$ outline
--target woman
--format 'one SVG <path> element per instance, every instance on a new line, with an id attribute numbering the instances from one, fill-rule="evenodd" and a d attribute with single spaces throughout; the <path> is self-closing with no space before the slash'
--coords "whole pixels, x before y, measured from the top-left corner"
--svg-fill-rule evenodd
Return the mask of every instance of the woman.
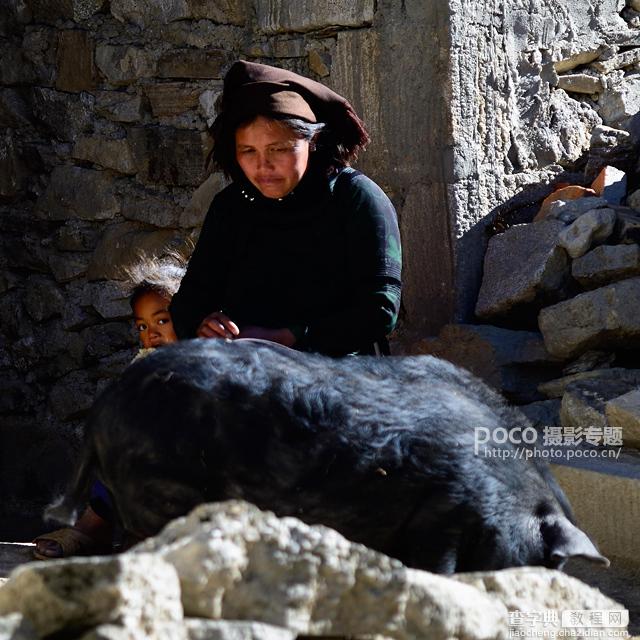
<path id="1" fill-rule="evenodd" d="M 395 210 L 383 191 L 365 176 L 347 166 L 370 139 L 363 124 L 345 99 L 317 82 L 285 70 L 240 60 L 231 67 L 225 78 L 221 110 L 211 129 L 214 141 L 212 163 L 233 181 L 214 198 L 182 284 L 170 306 L 178 338 L 262 338 L 298 349 L 338 356 L 355 353 L 375 353 L 396 323 L 400 304 L 401 276 L 400 240 Z"/>

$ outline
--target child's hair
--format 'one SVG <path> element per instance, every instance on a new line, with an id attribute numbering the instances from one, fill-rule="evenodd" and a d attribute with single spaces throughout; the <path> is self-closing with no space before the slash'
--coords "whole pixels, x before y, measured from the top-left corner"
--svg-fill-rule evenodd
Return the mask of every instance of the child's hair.
<path id="1" fill-rule="evenodd" d="M 170 300 L 178 289 L 181 281 L 186 271 L 186 260 L 179 252 L 169 252 L 162 256 L 148 256 L 140 255 L 138 262 L 124 269 L 127 279 L 127 288 L 129 296 L 129 301 L 132 309 L 142 295 L 149 292 L 154 292 L 169 300 Z"/>

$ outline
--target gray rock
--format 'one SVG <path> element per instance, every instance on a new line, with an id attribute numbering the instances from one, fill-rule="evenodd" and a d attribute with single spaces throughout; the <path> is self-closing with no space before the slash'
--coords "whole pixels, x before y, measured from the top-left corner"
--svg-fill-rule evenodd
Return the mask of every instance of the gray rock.
<path id="1" fill-rule="evenodd" d="M 563 73 L 587 64 L 597 59 L 601 55 L 602 47 L 585 50 L 581 50 L 553 63 L 554 68 L 557 73 Z"/>
<path id="2" fill-rule="evenodd" d="M 637 154 L 636 144 L 629 132 L 621 129 L 616 129 L 602 125 L 594 128 L 591 138 L 589 152 L 589 156 L 585 170 L 585 179 L 592 181 L 605 166 L 613 166 L 630 174 L 633 170 Z"/>
<path id="3" fill-rule="evenodd" d="M 80 629 L 103 624 L 113 624 L 130 629 L 136 638 L 171 638 L 161 633 L 163 626 L 180 623 L 182 619 L 179 583 L 174 569 L 160 558 L 141 554 L 134 556 L 120 556 L 101 558 L 75 558 L 43 563 L 32 563 L 20 566 L 11 574 L 10 579 L 0 590 L 0 615 L 12 612 L 19 612 L 34 625 L 38 634 L 44 636 L 66 629 Z"/>
<path id="4" fill-rule="evenodd" d="M 72 217 L 84 220 L 105 220 L 112 219 L 120 211 L 120 205 L 114 193 L 113 186 L 113 178 L 105 172 L 86 169 L 78 167 L 66 165 L 55 167 L 51 175 L 49 185 L 45 193 L 38 201 L 37 208 L 40 217 L 51 220 L 67 220 Z"/>
<path id="5" fill-rule="evenodd" d="M 555 219 L 560 220 L 566 224 L 573 223 L 575 220 L 589 211 L 606 208 L 610 205 L 604 198 L 596 197 L 585 197 L 572 200 L 558 200 L 551 203 L 546 219 Z"/>
<path id="6" fill-rule="evenodd" d="M 558 244 L 558 235 L 565 225 L 557 220 L 544 220 L 536 224 L 518 225 L 490 239 L 484 261 L 484 273 L 476 307 L 477 316 L 484 319 L 505 315 L 516 306 L 532 302 L 542 293 L 554 292 L 563 286 L 569 274 L 569 266 L 566 252 Z"/>
<path id="7" fill-rule="evenodd" d="M 157 624 L 152 631 L 146 629 L 144 625 L 132 624 L 123 625 L 107 624 L 99 625 L 87 633 L 81 636 L 78 640 L 141 640 L 149 638 L 149 640 L 188 640 L 187 632 L 183 624 L 179 622 Z"/>
<path id="8" fill-rule="evenodd" d="M 558 87 L 566 91 L 570 92 L 588 94 L 599 93 L 602 89 L 602 82 L 599 77 L 581 73 L 579 74 L 574 74 L 559 76 L 558 81 Z"/>
<path id="9" fill-rule="evenodd" d="M 201 227 L 202 223 L 212 201 L 214 196 L 226 186 L 227 182 L 223 175 L 219 171 L 210 175 L 193 193 L 191 199 L 180 216 L 180 226 L 184 228 Z"/>
<path id="10" fill-rule="evenodd" d="M 616 281 L 635 276 L 640 275 L 640 246 L 634 245 L 605 245 L 596 248 L 572 262 L 572 275 L 584 288 L 591 289 Z"/>
<path id="11" fill-rule="evenodd" d="M 207 122 L 207 126 L 211 126 L 217 114 L 216 107 L 216 103 L 222 92 L 221 86 L 220 88 L 206 90 L 200 94 L 199 101 L 199 108 L 200 112 Z"/>
<path id="12" fill-rule="evenodd" d="M 143 48 L 125 45 L 97 44 L 95 55 L 96 65 L 109 82 L 114 85 L 127 85 L 138 79 L 151 77 L 156 74 L 157 52 L 149 48 Z"/>
<path id="13" fill-rule="evenodd" d="M 92 326 L 85 329 L 81 332 L 81 336 L 86 345 L 86 351 L 87 355 L 93 358 L 100 358 L 109 356 L 116 352 L 133 347 L 136 343 L 136 339 L 133 335 L 129 324 L 122 322 L 110 322 Z"/>
<path id="14" fill-rule="evenodd" d="M 57 55 L 57 69 L 55 86 L 59 91 L 77 92 L 90 90 L 96 86 L 97 72 L 94 61 L 94 46 L 88 31 L 73 29 L 58 32 Z"/>
<path id="15" fill-rule="evenodd" d="M 626 201 L 627 205 L 640 213 L 640 189 L 637 189 L 627 196 Z"/>
<path id="16" fill-rule="evenodd" d="M 0 639 L 5 640 L 38 640 L 38 636 L 34 627 L 25 617 L 18 613 L 15 613 L 0 617 Z M 5 580 L 0 577 L 0 588 Z"/>
<path id="17" fill-rule="evenodd" d="M 617 218 L 614 209 L 598 209 L 589 211 L 578 218 L 568 227 L 560 231 L 558 238 L 558 244 L 566 249 L 567 253 L 573 258 L 577 258 L 585 254 L 593 244 L 606 241 L 612 235 Z"/>
<path id="18" fill-rule="evenodd" d="M 606 406 L 607 402 L 623 395 L 637 388 L 638 384 L 633 382 L 616 379 L 593 379 L 574 382 L 568 385 L 562 398 L 560 414 L 561 423 L 564 428 L 604 427 L 609 425 L 606 418 Z"/>
<path id="19" fill-rule="evenodd" d="M 27 100 L 25 91 L 18 88 L 0 88 L 0 126 L 16 128 L 28 125 L 33 121 L 33 114 Z"/>
<path id="20" fill-rule="evenodd" d="M 41 322 L 61 313 L 65 303 L 63 295 L 55 282 L 48 278 L 36 275 L 31 275 L 26 282 L 26 292 L 24 298 L 24 305 L 25 309 L 31 318 L 37 322 Z"/>
<path id="21" fill-rule="evenodd" d="M 137 546 L 130 554 L 153 552 L 175 566 L 180 579 L 185 615 L 218 619 L 249 619 L 287 628 L 300 634 L 350 636 L 381 634 L 401 640 L 419 638 L 495 638 L 506 632 L 507 609 L 475 588 L 438 575 L 407 569 L 397 561 L 348 541 L 335 531 L 322 526 L 309 526 L 293 518 L 280 519 L 247 503 L 230 501 L 197 507 L 189 516 L 173 521 L 156 537 Z"/>
<path id="22" fill-rule="evenodd" d="M 223 76 L 223 71 L 229 63 L 229 54 L 223 50 L 213 49 L 206 50 L 188 49 L 177 49 L 165 53 L 160 59 L 158 65 L 158 75 L 162 78 L 186 78 L 219 79 Z"/>
<path id="23" fill-rule="evenodd" d="M 112 225 L 105 230 L 92 256 L 87 272 L 87 278 L 91 280 L 114 279 L 122 279 L 124 274 L 123 268 L 138 262 L 140 254 L 158 255 L 164 249 L 178 242 L 179 238 L 174 231 L 166 230 L 152 232 L 141 230 L 138 224 L 126 222 Z"/>
<path id="24" fill-rule="evenodd" d="M 640 62 L 640 49 L 635 48 L 612 56 L 604 60 L 596 60 L 591 65 L 593 68 L 602 73 L 609 73 L 612 71 L 626 67 L 635 66 Z"/>
<path id="25" fill-rule="evenodd" d="M 130 133 L 130 139 L 135 158 L 139 168 L 138 179 L 145 184 L 162 184 L 176 186 L 198 186 L 207 178 L 206 161 L 211 142 L 207 133 L 188 130 L 177 130 L 170 127 L 152 127 L 134 128 Z"/>
<path id="26" fill-rule="evenodd" d="M 58 250 L 63 251 L 93 251 L 98 241 L 100 232 L 96 226 L 84 221 L 71 219 L 67 221 L 63 226 L 59 228 L 55 235 L 55 245 Z"/>
<path id="27" fill-rule="evenodd" d="M 559 611 L 559 618 L 562 612 L 568 610 L 620 610 L 624 607 L 603 594 L 599 590 L 589 587 L 579 580 L 559 571 L 552 571 L 531 567 L 523 567 L 494 572 L 482 572 L 453 575 L 456 580 L 472 586 L 503 603 L 508 610 L 526 612 L 553 610 Z M 532 620 L 531 626 L 510 628 L 509 636 L 514 637 L 511 633 L 515 630 L 525 630 L 535 637 L 549 635 L 550 628 L 544 619 Z M 579 637 L 584 635 L 584 628 L 565 627 L 561 630 Z"/>
<path id="28" fill-rule="evenodd" d="M 81 22 L 88 19 L 95 13 L 101 9 L 104 4 L 105 0 L 27 0 L 36 21 L 50 22 L 53 23 L 57 19 L 66 19 Z"/>
<path id="29" fill-rule="evenodd" d="M 122 216 L 128 220 L 141 222 L 159 227 L 176 227 L 178 223 L 179 211 L 174 198 L 167 194 L 163 194 L 137 187 L 126 190 L 121 197 L 122 201 Z"/>
<path id="30" fill-rule="evenodd" d="M 262 32 L 269 34 L 288 32 L 302 32 L 322 29 L 328 27 L 337 26 L 357 28 L 369 26 L 373 23 L 374 9 L 374 0 L 359 0 L 349 3 L 317 3 L 307 0 L 295 3 L 281 3 L 274 0 L 269 0 L 256 4 L 258 26 Z"/>
<path id="31" fill-rule="evenodd" d="M 85 274 L 87 270 L 90 260 L 90 256 L 86 253 L 76 253 L 67 252 L 59 254 L 53 254 L 49 256 L 49 266 L 57 283 L 65 283 L 77 278 Z"/>
<path id="32" fill-rule="evenodd" d="M 599 112 L 605 124 L 615 127 L 624 129 L 629 119 L 640 111 L 640 73 L 633 76 L 625 76 L 612 83 L 605 90 L 600 97 L 599 102 Z"/>
<path id="33" fill-rule="evenodd" d="M 11 199 L 18 195 L 26 186 L 29 174 L 16 146 L 11 130 L 5 130 L 4 135 L 0 134 L 0 197 Z"/>
<path id="34" fill-rule="evenodd" d="M 35 88 L 33 92 L 34 100 L 34 114 L 41 123 L 45 125 L 53 138 L 57 140 L 68 141 L 75 141 L 81 134 L 90 132 L 93 126 L 92 116 L 93 104 L 93 97 L 89 94 L 83 93 L 79 95 L 73 95 L 44 88 Z"/>
<path id="35" fill-rule="evenodd" d="M 622 395 L 609 400 L 605 405 L 605 415 L 609 426 L 622 429 L 624 445 L 640 448 L 640 386 Z"/>
<path id="36" fill-rule="evenodd" d="M 445 359 L 471 371 L 512 401 L 517 403 L 530 402 L 539 398 L 537 387 L 540 382 L 557 376 L 559 370 L 556 360 L 547 353 L 540 333 L 524 331 L 515 331 L 487 325 L 460 325 L 445 325 L 436 340 L 430 341 L 429 345 L 422 348 L 420 352 Z"/>
<path id="37" fill-rule="evenodd" d="M 96 113 L 106 118 L 119 122 L 136 122 L 141 119 L 142 111 L 142 100 L 140 95 L 117 91 L 100 91 L 95 94 L 96 100 L 95 107 Z"/>
<path id="38" fill-rule="evenodd" d="M 566 376 L 577 373 L 581 373 L 598 369 L 603 369 L 611 366 L 615 359 L 615 354 L 606 351 L 590 350 L 583 353 L 577 358 L 564 367 L 562 373 Z"/>
<path id="39" fill-rule="evenodd" d="M 185 623 L 188 640 L 296 640 L 299 634 L 288 629 L 258 622 L 244 621 L 212 620 L 193 618 L 186 618 Z"/>
<path id="40" fill-rule="evenodd" d="M 632 370 L 621 368 L 603 368 L 571 374 L 539 385 L 539 391 L 549 398 L 561 398 L 569 384 L 575 382 L 593 380 L 613 381 L 620 380 L 625 383 L 640 384 L 640 370 Z"/>
<path id="41" fill-rule="evenodd" d="M 628 347 L 640 344 L 640 278 L 631 278 L 581 294 L 571 299 L 543 309 L 539 315 L 539 326 L 544 338 L 545 346 L 551 354 L 561 358 L 572 358 L 589 349 Z"/>
<path id="42" fill-rule="evenodd" d="M 640 243 L 640 212 L 637 212 L 633 209 L 623 210 L 617 207 L 617 223 L 615 231 L 610 242 L 625 243 Z"/>
<path id="43" fill-rule="evenodd" d="M 131 22 L 142 28 L 151 26 L 158 21 L 165 24 L 176 20 L 195 19 L 208 19 L 218 23 L 243 25 L 246 21 L 247 9 L 246 3 L 236 0 L 166 0 L 161 3 L 150 0 L 111 0 L 111 12 L 118 20 Z"/>
<path id="44" fill-rule="evenodd" d="M 555 427 L 560 426 L 560 410 L 561 402 L 558 398 L 533 402 L 525 405 L 520 405 L 518 408 L 531 422 L 535 429 L 541 430 L 545 427 Z"/>
<path id="45" fill-rule="evenodd" d="M 71 154 L 73 158 L 90 162 L 104 168 L 111 169 L 122 174 L 136 174 L 137 168 L 127 139 L 108 139 L 98 136 L 91 136 L 78 139 Z"/>
<path id="46" fill-rule="evenodd" d="M 20 48 L 7 42 L 2 42 L 0 45 L 0 84 L 5 85 L 18 85 L 22 83 L 29 83 L 34 82 L 36 74 L 33 65 L 25 58 L 24 53 Z"/>
<path id="47" fill-rule="evenodd" d="M 153 115 L 157 117 L 173 116 L 182 113 L 199 105 L 200 97 L 204 87 L 183 82 L 169 82 L 160 84 L 150 84 L 145 89 L 145 93 L 150 102 Z"/>
<path id="48" fill-rule="evenodd" d="M 52 412 L 60 421 L 67 421 L 84 415 L 91 407 L 95 398 L 95 384 L 90 380 L 86 371 L 72 371 L 59 380 L 53 385 L 49 394 L 49 401 Z M 4 612 L 19 610 L 6 608 L 6 600 L 2 600 L 2 592 L 0 592 L 0 615 Z"/>

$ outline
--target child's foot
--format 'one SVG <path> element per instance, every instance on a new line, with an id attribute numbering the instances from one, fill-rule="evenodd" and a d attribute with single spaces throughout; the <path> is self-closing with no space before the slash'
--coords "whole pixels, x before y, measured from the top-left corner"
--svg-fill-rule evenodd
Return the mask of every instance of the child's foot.
<path id="1" fill-rule="evenodd" d="M 36 559 L 43 560 L 74 556 L 100 555 L 110 553 L 111 546 L 99 541 L 84 533 L 78 529 L 69 527 L 53 531 L 49 533 L 41 535 L 34 540 L 36 546 L 33 554 Z"/>

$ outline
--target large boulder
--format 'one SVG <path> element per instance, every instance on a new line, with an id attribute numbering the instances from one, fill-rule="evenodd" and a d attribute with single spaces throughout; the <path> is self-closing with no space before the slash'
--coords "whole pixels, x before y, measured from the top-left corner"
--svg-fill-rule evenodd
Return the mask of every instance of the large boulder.
<path id="1" fill-rule="evenodd" d="M 609 400 L 605 405 L 605 414 L 609 426 L 614 427 L 621 428 L 623 433 L 623 439 L 625 446 L 631 446 L 640 448 L 640 384 L 639 386 L 622 395 Z"/>
<path id="2" fill-rule="evenodd" d="M 510 330 L 489 325 L 452 324 L 444 326 L 437 339 L 423 341 L 416 347 L 418 352 L 428 354 L 445 359 L 472 372 L 513 401 L 518 403 L 531 402 L 540 398 L 537 389 L 538 384 L 557 376 L 559 372 L 557 360 L 546 351 L 541 335 L 536 332 Z"/>
<path id="3" fill-rule="evenodd" d="M 506 315 L 516 307 L 533 302 L 539 297 L 552 295 L 563 287 L 569 275 L 569 262 L 566 251 L 558 245 L 558 235 L 565 227 L 563 222 L 556 220 L 544 220 L 535 224 L 516 225 L 505 232 L 491 238 L 485 255 L 483 280 L 476 307 L 476 316 L 485 319 Z"/>
<path id="4" fill-rule="evenodd" d="M 547 349 L 551 354 L 560 358 L 571 358 L 591 348 L 610 348 L 640 346 L 640 278 L 632 278 L 577 295 L 571 299 L 543 309 L 539 315 L 539 325 Z"/>
<path id="5" fill-rule="evenodd" d="M 572 262 L 572 275 L 584 288 L 592 289 L 620 280 L 635 276 L 640 275 L 640 246 L 633 244 L 624 245 L 603 245 L 595 248 Z"/>

